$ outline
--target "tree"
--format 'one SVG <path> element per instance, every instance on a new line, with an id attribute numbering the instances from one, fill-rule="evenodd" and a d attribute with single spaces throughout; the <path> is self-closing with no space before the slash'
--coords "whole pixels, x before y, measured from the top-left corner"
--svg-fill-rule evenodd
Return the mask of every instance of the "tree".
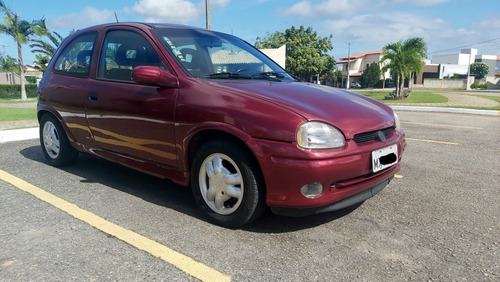
<path id="1" fill-rule="evenodd" d="M 341 87 L 343 78 L 343 74 L 341 70 L 337 69 L 334 69 L 333 72 L 330 77 L 331 77 L 334 87 Z"/>
<path id="2" fill-rule="evenodd" d="M 476 62 L 470 65 L 470 70 L 471 74 L 474 74 L 476 78 L 480 79 L 485 78 L 489 71 L 489 69 L 488 65 L 482 62 Z"/>
<path id="3" fill-rule="evenodd" d="M 371 63 L 363 73 L 360 79 L 361 86 L 364 88 L 368 88 L 373 87 L 380 81 L 380 76 L 381 74 L 379 65 L 376 63 Z"/>
<path id="4" fill-rule="evenodd" d="M 7 55 L 8 56 L 1 56 L 0 59 L 0 70 L 9 73 L 11 73 L 11 75 L 7 75 L 7 80 L 11 83 L 15 83 L 15 77 L 14 73 L 19 71 L 19 68 L 18 68 L 16 59 L 12 57 Z"/>
<path id="5" fill-rule="evenodd" d="M 0 70 L 7 72 L 14 72 L 19 70 L 16 59 L 12 57 L 7 55 L 6 57 L 0 57 Z"/>
<path id="6" fill-rule="evenodd" d="M 43 40 L 39 38 L 30 40 L 31 44 L 28 46 L 31 48 L 36 48 L 30 51 L 35 54 L 36 60 L 34 63 L 36 69 L 42 72 L 45 72 L 48 63 L 55 53 L 58 47 L 61 43 L 63 39 L 61 35 L 56 32 L 47 32 L 41 36 L 43 36 L 49 39 L 49 42 Z"/>
<path id="7" fill-rule="evenodd" d="M 41 39 L 32 39 L 30 40 L 31 44 L 28 46 L 31 48 L 37 48 L 30 51 L 33 53 L 39 53 L 47 56 L 50 58 L 54 55 L 57 48 L 61 43 L 63 39 L 61 35 L 56 32 L 50 32 L 46 31 L 48 32 L 42 35 L 50 40 L 48 42 Z"/>
<path id="8" fill-rule="evenodd" d="M 31 22 L 31 23 L 25 20 L 20 19 L 19 16 L 5 6 L 3 0 L 0 0 L 0 11 L 3 11 L 5 14 L 4 20 L 4 24 L 0 24 L 0 33 L 4 33 L 12 37 L 17 44 L 18 58 L 18 65 L 20 73 L 21 79 L 21 99 L 26 100 L 27 98 L 25 86 L 24 68 L 22 52 L 22 45 L 27 44 L 30 37 L 34 35 L 41 35 L 46 33 L 45 19 L 35 20 Z"/>
<path id="9" fill-rule="evenodd" d="M 422 59 L 427 57 L 426 43 L 419 36 L 414 38 L 410 38 L 403 42 L 399 41 L 399 42 L 387 44 L 383 49 L 384 51 L 382 59 L 382 62 L 388 62 L 382 69 L 383 72 L 390 70 L 396 77 L 396 89 L 394 97 L 396 99 L 403 99 L 402 90 L 404 84 L 404 80 L 411 78 L 413 73 L 417 73 L 419 74 L 423 72 L 423 67 L 425 64 Z"/>
<path id="10" fill-rule="evenodd" d="M 336 63 L 334 58 L 326 53 L 334 48 L 331 41 L 332 35 L 328 37 L 319 38 L 317 32 L 313 31 L 311 27 L 305 28 L 302 26 L 298 29 L 293 26 L 283 32 L 278 31 L 272 34 L 269 34 L 264 38 L 257 37 L 255 46 L 258 48 L 279 48 L 286 43 L 286 70 L 303 80 L 309 80 L 316 75 L 333 75 Z"/>
<path id="11" fill-rule="evenodd" d="M 50 57 L 45 55 L 37 54 L 34 56 L 36 57 L 36 61 L 34 62 L 35 66 L 34 67 L 35 69 L 44 73 L 50 60 Z"/>

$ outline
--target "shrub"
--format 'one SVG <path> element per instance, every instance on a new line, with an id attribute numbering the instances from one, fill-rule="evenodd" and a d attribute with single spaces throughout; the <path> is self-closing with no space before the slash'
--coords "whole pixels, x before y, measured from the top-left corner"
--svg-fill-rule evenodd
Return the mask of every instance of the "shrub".
<path id="1" fill-rule="evenodd" d="M 0 85 L 0 99 L 20 99 L 21 97 L 21 85 L 9 84 L 5 84 L 7 85 Z M 28 98 L 36 98 L 37 96 L 37 85 L 35 84 L 27 84 L 25 85 L 26 93 Z"/>
<path id="2" fill-rule="evenodd" d="M 401 97 L 397 97 L 397 90 L 395 90 L 389 94 L 389 95 L 384 98 L 386 100 L 403 100 L 408 98 L 411 94 L 411 90 L 406 88 L 401 91 Z"/>
<path id="3" fill-rule="evenodd" d="M 470 85 L 470 88 L 473 89 L 478 89 L 483 90 L 487 89 L 487 84 L 482 84 L 474 83 Z"/>

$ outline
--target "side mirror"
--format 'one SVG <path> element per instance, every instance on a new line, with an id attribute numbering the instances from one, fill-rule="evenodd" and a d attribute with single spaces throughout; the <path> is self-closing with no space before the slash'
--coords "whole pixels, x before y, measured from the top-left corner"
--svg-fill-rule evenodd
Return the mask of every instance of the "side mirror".
<path id="1" fill-rule="evenodd" d="M 178 78 L 169 72 L 158 67 L 154 66 L 136 66 L 132 71 L 131 77 L 133 81 L 144 84 L 148 85 L 169 87 L 170 88 L 175 88 L 179 87 L 179 82 Z"/>

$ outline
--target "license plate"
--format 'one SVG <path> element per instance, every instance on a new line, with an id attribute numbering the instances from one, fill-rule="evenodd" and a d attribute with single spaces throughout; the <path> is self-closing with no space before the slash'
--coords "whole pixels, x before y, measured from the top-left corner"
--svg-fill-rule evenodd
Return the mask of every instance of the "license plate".
<path id="1" fill-rule="evenodd" d="M 374 173 L 389 167 L 397 163 L 398 159 L 398 157 L 397 144 L 377 150 L 376 150 L 372 152 L 372 169 Z"/>

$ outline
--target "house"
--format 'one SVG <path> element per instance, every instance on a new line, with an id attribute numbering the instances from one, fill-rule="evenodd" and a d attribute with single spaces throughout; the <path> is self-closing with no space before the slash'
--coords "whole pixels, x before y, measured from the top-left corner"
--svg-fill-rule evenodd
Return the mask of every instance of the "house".
<path id="1" fill-rule="evenodd" d="M 487 83 L 489 88 L 500 88 L 500 56 L 484 55 L 478 55 L 478 50 L 473 48 L 468 49 L 462 49 L 458 54 L 444 54 L 434 55 L 430 61 L 426 60 L 426 64 L 423 69 L 423 73 L 414 77 L 412 82 L 412 86 L 430 88 L 466 88 L 474 82 L 474 77 L 470 76 L 470 81 L 465 81 L 465 79 L 443 80 L 447 78 L 460 77 L 467 77 L 469 73 L 469 65 L 475 62 L 483 62 L 489 66 L 489 73 L 482 83 Z M 345 78 L 349 73 L 349 86 L 359 83 L 361 76 L 370 64 L 374 63 L 378 63 L 382 69 L 383 65 L 381 61 L 383 55 L 383 51 L 367 51 L 353 54 L 347 57 L 344 57 L 336 63 L 340 65 Z M 382 75 L 386 79 L 391 79 L 390 72 L 388 71 Z M 409 86 L 408 81 L 405 86 Z"/>
<path id="2" fill-rule="evenodd" d="M 486 76 L 495 76 L 498 72 L 498 68 L 500 64 L 500 56 L 494 55 L 478 55 L 478 50 L 474 48 L 468 49 L 462 49 L 460 53 L 456 54 L 446 54 L 434 55 L 432 59 L 431 64 L 438 64 L 443 66 L 442 74 L 441 77 L 453 76 L 454 74 L 467 75 L 468 71 L 469 65 L 477 62 L 481 62 L 486 64 L 489 68 L 489 72 Z"/>
<path id="3" fill-rule="evenodd" d="M 35 67 L 36 66 L 30 65 L 25 65 L 25 76 L 32 76 L 38 79 L 41 79 L 43 75 L 43 72 L 42 72 Z"/>
<path id="4" fill-rule="evenodd" d="M 340 58 L 342 59 L 336 62 L 341 65 L 343 75 L 346 77 L 348 76 L 350 84 L 354 84 L 359 83 L 361 77 L 363 73 L 371 64 L 375 63 L 379 64 L 380 68 L 384 67 L 381 61 L 383 54 L 383 50 L 377 51 L 371 51 L 363 52 L 352 54 L 347 57 Z M 390 74 L 388 70 L 387 72 L 383 74 L 384 79 L 390 79 Z"/>
<path id="5" fill-rule="evenodd" d="M 500 79 L 496 77 L 499 73 L 500 63 L 500 56 L 494 55 L 478 55 L 478 50 L 474 48 L 470 48 L 468 49 L 463 49 L 457 54 L 444 54 L 434 55 L 432 58 L 431 65 L 438 66 L 437 77 L 433 74 L 434 78 L 441 79 L 449 78 L 459 76 L 469 76 L 469 69 L 470 65 L 476 62 L 481 62 L 486 64 L 489 68 L 489 72 L 484 80 L 484 81 L 478 83 L 487 83 L 489 88 L 500 88 Z M 424 69 L 422 83 L 424 87 L 429 87 L 430 83 L 424 83 L 426 73 Z M 471 76 L 469 81 L 465 83 L 466 88 L 476 80 Z M 449 87 L 457 87 L 449 81 L 443 85 L 445 85 L 449 85 Z M 442 85 L 444 83 L 440 82 L 433 83 Z"/>
<path id="6" fill-rule="evenodd" d="M 285 65 L 286 59 L 286 44 L 278 48 L 274 49 L 260 49 L 260 51 L 267 55 L 267 56 L 273 60 L 284 69 L 285 69 L 286 63 Z"/>

